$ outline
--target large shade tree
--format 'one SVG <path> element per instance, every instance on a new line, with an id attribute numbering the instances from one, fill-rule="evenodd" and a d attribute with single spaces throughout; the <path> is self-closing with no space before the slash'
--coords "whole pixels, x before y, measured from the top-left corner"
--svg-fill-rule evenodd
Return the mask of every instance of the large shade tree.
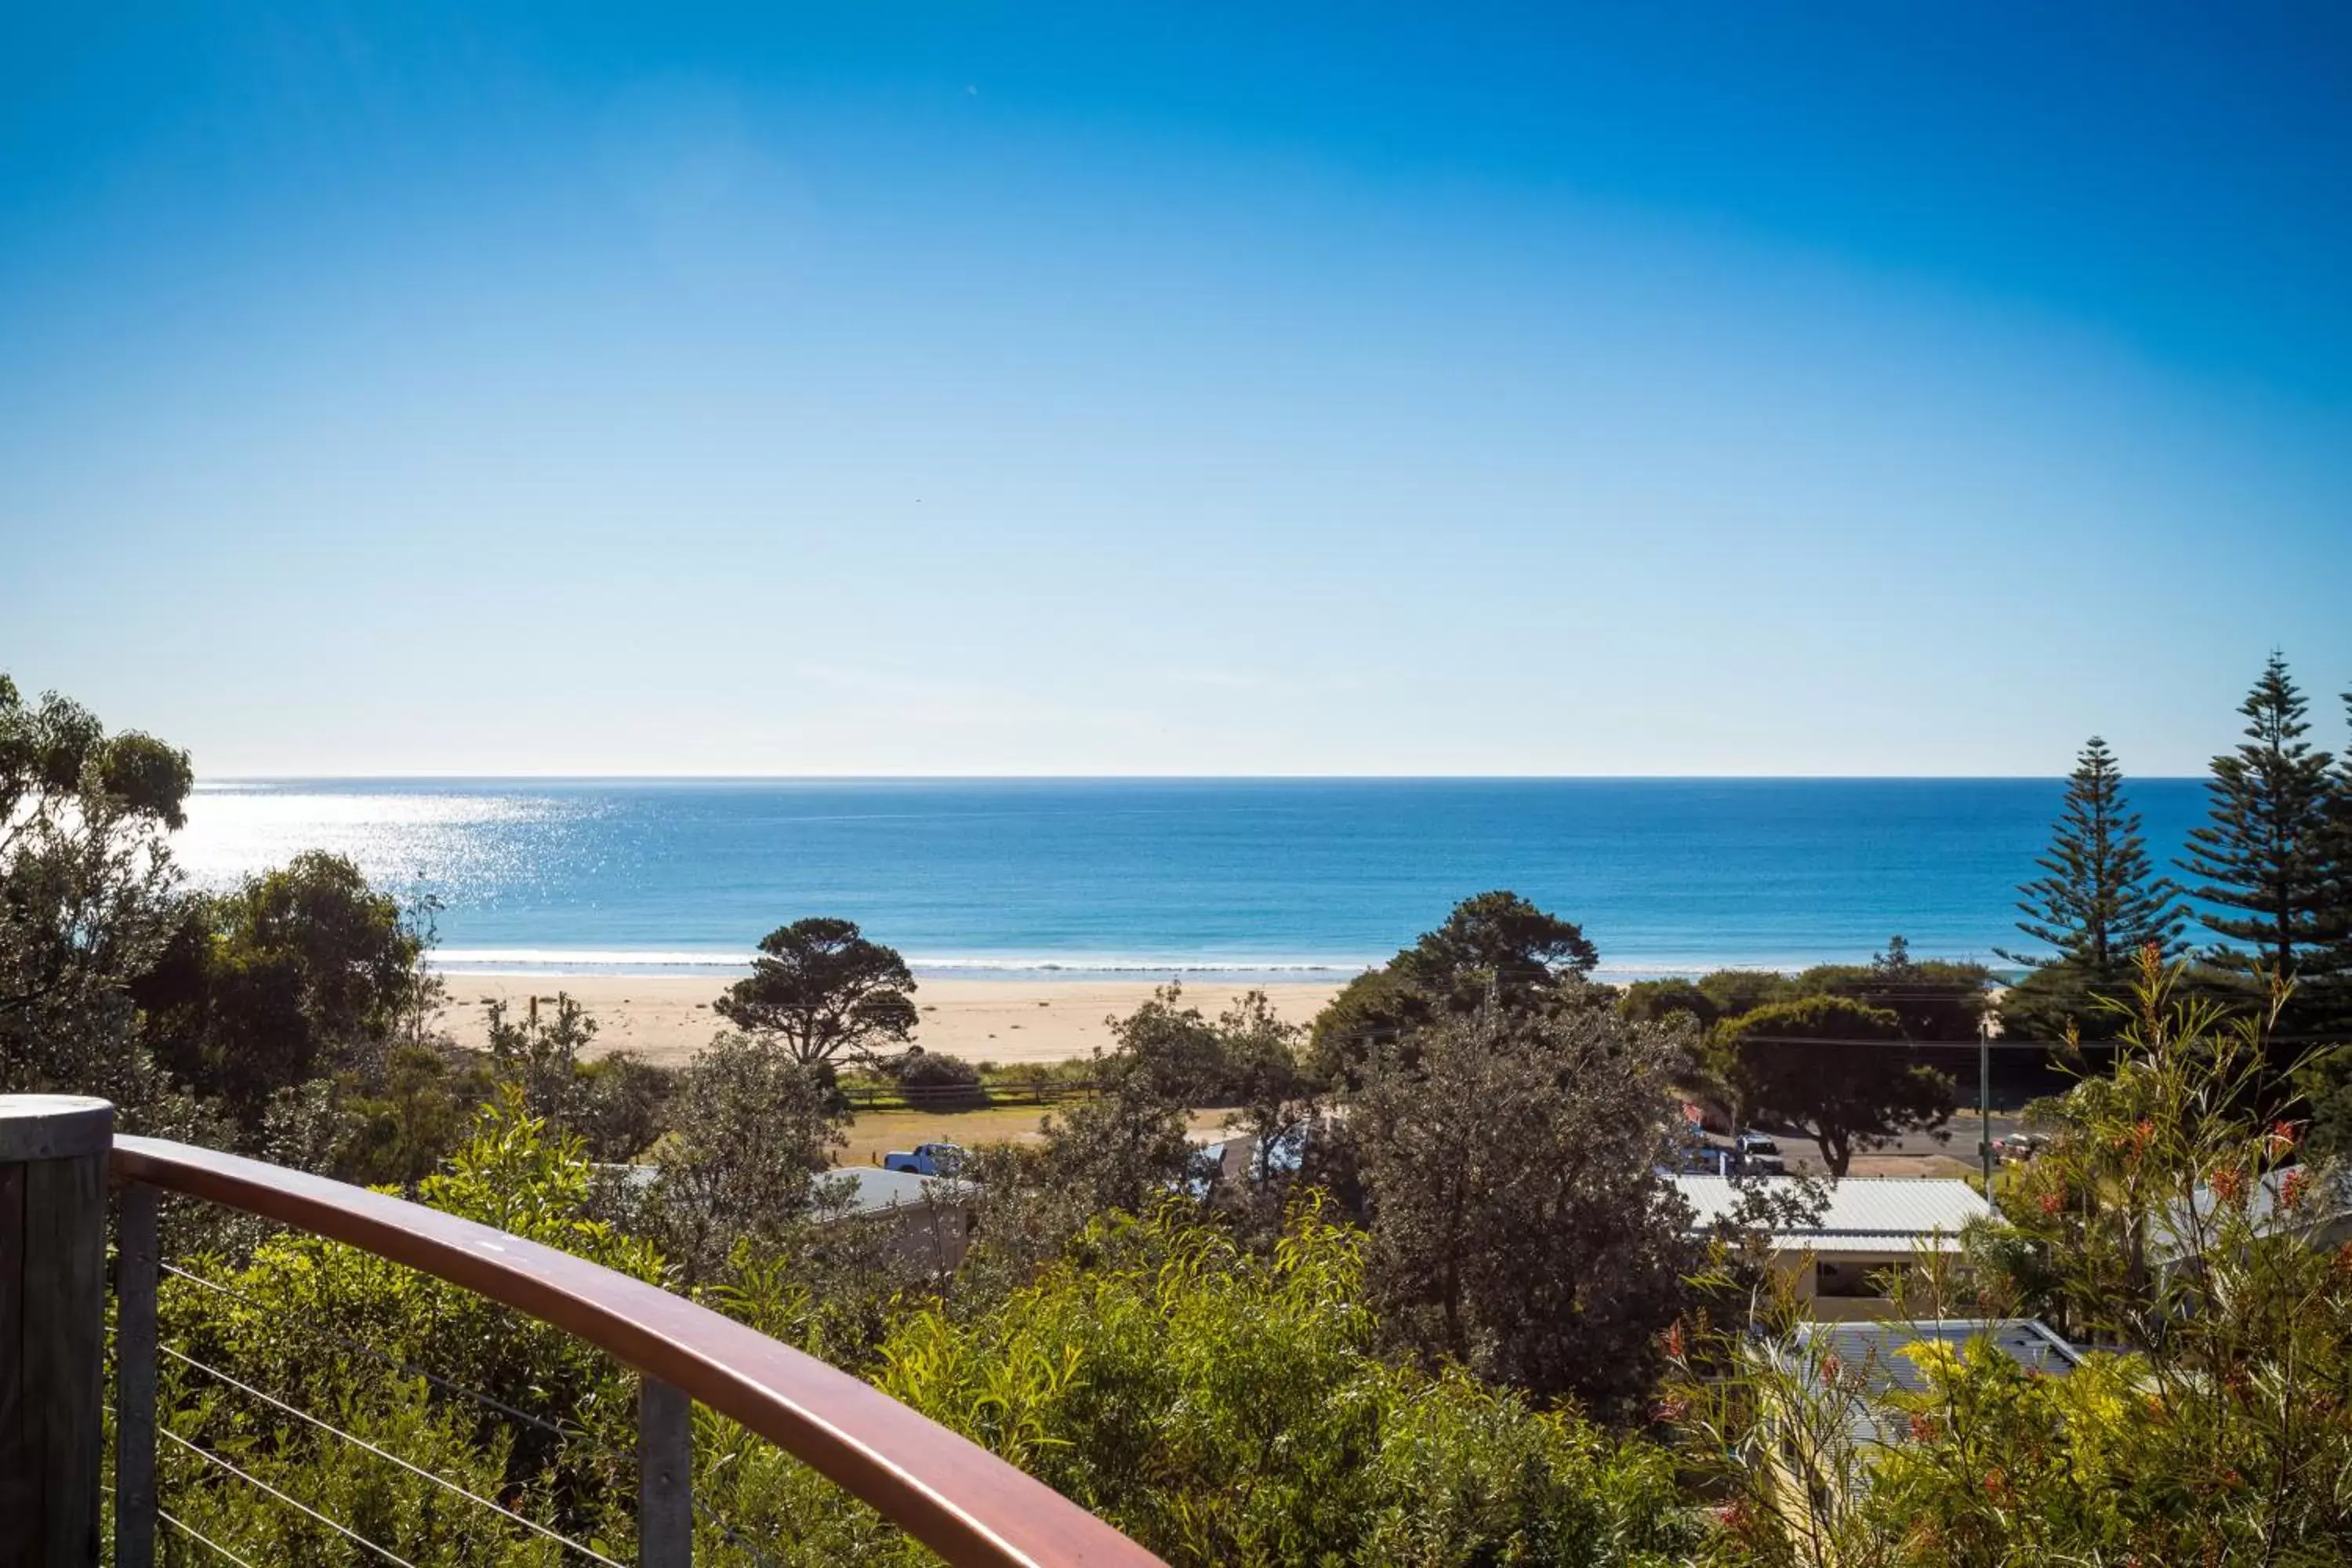
<path id="1" fill-rule="evenodd" d="M 273 1094 L 315 1078 L 350 1073 L 372 1088 L 383 1075 L 391 1041 L 414 993 L 427 982 L 421 965 L 422 943 L 394 900 L 373 889 L 352 860 L 314 850 L 222 893 L 191 897 L 164 956 L 134 989 L 145 1014 L 144 1034 L 159 1061 L 194 1090 L 221 1101 L 248 1136 L 257 1133 Z"/>
<path id="2" fill-rule="evenodd" d="M 1817 1141 L 1832 1175 L 1844 1177 L 1854 1153 L 1881 1146 L 1905 1132 L 1941 1128 L 1950 1118 L 1957 1092 L 1952 1079 L 1913 1059 L 1900 1016 L 1840 996 L 1816 996 L 1766 1005 L 1717 1025 L 1717 1040 L 1726 1077 L 1748 1117 L 1798 1126 Z"/>
<path id="3" fill-rule="evenodd" d="M 919 1017 L 911 995 L 917 984 L 898 952 L 864 938 L 855 921 L 831 918 L 809 918 L 772 931 L 761 941 L 751 975 L 730 985 L 715 1005 L 717 1013 L 760 1040 L 780 1045 L 795 1060 L 809 1067 L 829 1064 L 843 1055 L 871 1059 L 886 1047 L 904 1046 L 911 1037 Z"/>
<path id="4" fill-rule="evenodd" d="M 27 703 L 9 678 L 0 674 L 0 1091 L 65 1091 L 100 1094 L 116 1101 L 131 1123 L 154 1129 L 175 1121 L 160 1108 L 175 1096 L 135 1038 L 131 982 L 154 962 L 173 930 L 174 876 L 165 837 L 181 824 L 194 777 L 187 754 L 140 732 L 108 733 L 90 711 L 53 693 Z"/>
<path id="5" fill-rule="evenodd" d="M 1310 1040 L 1310 1061 L 1326 1081 L 1354 1084 L 1375 1047 L 1404 1039 L 1436 1020 L 1486 1009 L 1538 1009 L 1580 990 L 1600 955 L 1580 927 L 1507 890 L 1493 890 L 1459 902 L 1443 923 L 1398 953 L 1386 966 L 1358 977 L 1317 1017 Z"/>
<path id="6" fill-rule="evenodd" d="M 1678 1029 L 1632 1023 L 1607 1008 L 1579 1008 L 1550 1014 L 1507 1012 L 1450 1019 L 1420 1036 L 1417 1051 L 1382 1050 L 1339 1133 L 1352 1145 L 1372 1237 L 1368 1275 L 1374 1301 L 1392 1334 L 1434 1364 L 1451 1361 L 1545 1398 L 1571 1396 L 1595 1411 L 1623 1415 L 1637 1405 L 1658 1366 L 1657 1335 L 1688 1302 L 1685 1281 L 1697 1261 L 1685 1230 L 1690 1215 L 1660 1172 L 1675 1108 L 1671 1087 L 1680 1063 Z"/>

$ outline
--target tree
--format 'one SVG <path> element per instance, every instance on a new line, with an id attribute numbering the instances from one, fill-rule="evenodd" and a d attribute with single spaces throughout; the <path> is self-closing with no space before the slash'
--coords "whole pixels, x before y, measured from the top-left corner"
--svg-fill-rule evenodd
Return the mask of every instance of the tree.
<path id="1" fill-rule="evenodd" d="M 1189 1138 L 1186 1100 L 1172 1092 L 1148 1064 L 1125 1052 L 1102 1056 L 1097 1063 L 1097 1095 L 1044 1120 L 1042 1162 L 1034 1176 L 1038 1184 L 1070 1202 L 1076 1217 L 1113 1211 L 1142 1215 L 1202 1173 L 1201 1152 Z"/>
<path id="2" fill-rule="evenodd" d="M 1724 1021 L 1717 1028 L 1718 1046 L 1727 1063 L 1727 1075 L 1748 1116 L 1796 1124 L 1817 1141 L 1832 1177 L 1844 1177 L 1854 1152 L 1881 1146 L 1904 1131 L 1939 1128 L 1948 1121 L 1956 1100 L 1952 1079 L 1910 1059 L 1902 1021 L 1895 1014 L 1838 996 L 1814 996 L 1765 1006 Z"/>
<path id="3" fill-rule="evenodd" d="M 1616 1007 L 1622 1016 L 1637 1023 L 1660 1023 L 1677 1014 L 1687 1015 L 1702 1030 L 1712 1026 L 1722 1015 L 1717 1002 L 1696 983 L 1681 977 L 1633 982 L 1622 989 Z"/>
<path id="4" fill-rule="evenodd" d="M 841 1054 L 872 1060 L 881 1047 L 906 1045 L 919 1018 L 910 994 L 917 986 L 909 970 L 897 951 L 864 939 L 855 921 L 813 917 L 773 931 L 761 940 L 751 975 L 730 985 L 715 1005 L 717 1013 L 761 1040 L 780 1042 L 795 1061 L 813 1067 L 829 1064 Z"/>
<path id="5" fill-rule="evenodd" d="M 2134 955 L 2152 944 L 2167 958 L 2180 952 L 2187 914 L 2174 883 L 2153 875 L 2137 813 L 2131 811 L 2122 791 L 2122 774 L 2104 740 L 2094 735 L 2080 752 L 2047 852 L 2035 861 L 2044 875 L 2021 886 L 2019 931 L 2054 951 L 2051 955 L 2000 953 L 2029 973 L 2001 1001 L 2003 1025 L 2013 1034 L 2056 1038 L 2069 1024 L 2095 1029 L 2118 1015 L 2096 1005 L 2095 998 L 2118 996 L 2130 983 Z"/>
<path id="6" fill-rule="evenodd" d="M 1412 1061 L 1384 1050 L 1345 1123 L 1365 1192 L 1371 1236 L 1368 1288 L 1392 1336 L 1433 1364 L 1448 1360 L 1546 1400 L 1570 1396 L 1612 1418 L 1637 1409 L 1659 1365 L 1658 1334 L 1687 1304 L 1684 1280 L 1697 1266 L 1687 1210 L 1659 1170 L 1675 1116 L 1671 1084 L 1681 1064 L 1675 1033 L 1626 1022 L 1605 1009 L 1581 1009 L 1552 1016 L 1512 1013 L 1451 1020 L 1426 1031 Z"/>
<path id="7" fill-rule="evenodd" d="M 187 1131 L 194 1112 L 135 1037 L 131 983 L 157 959 L 172 930 L 175 878 L 164 837 L 181 825 L 193 775 L 187 754 L 136 731 L 110 736 L 89 711 L 52 693 L 28 706 L 8 677 L 0 674 L 0 1092 L 77 1092 L 106 1096 L 121 1108 L 128 1131 Z"/>
<path id="8" fill-rule="evenodd" d="M 724 1031 L 684 1071 L 673 1102 L 672 1131 L 656 1147 L 657 1172 L 646 1204 L 646 1228 L 689 1282 L 717 1278 L 742 1240 L 778 1243 L 829 1198 L 820 1181 L 833 1150 L 846 1142 L 835 1097 L 816 1068 L 794 1058 L 781 1056 L 741 1034 Z"/>
<path id="9" fill-rule="evenodd" d="M 1920 1042 L 1974 1042 L 1990 1002 L 1991 973 L 1980 964 L 1913 958 L 1906 938 L 1897 933 L 1867 965 L 1829 964 L 1813 966 L 1796 976 L 1790 988 L 1794 997 L 1818 996 L 1843 997 L 1866 1006 L 1894 1012 L 1900 1020 L 1906 1037 Z"/>
<path id="10" fill-rule="evenodd" d="M 520 1018 L 512 1018 L 504 1000 L 490 1000 L 486 1005 L 486 1040 L 495 1071 L 520 1090 L 525 1110 L 560 1131 L 569 1131 L 578 1092 L 582 1054 L 593 1041 L 599 1025 L 569 994 L 559 991 L 551 1016 L 542 1016 L 538 995 L 529 997 Z"/>
<path id="11" fill-rule="evenodd" d="M 2207 968 L 2242 991 L 2263 992 L 2273 980 L 2319 988 L 2328 977 L 2330 956 L 2323 946 L 2334 934 L 2330 756 L 2305 742 L 2306 705 L 2280 655 L 2274 652 L 2239 711 L 2248 720 L 2244 743 L 2211 761 L 2209 823 L 2192 830 L 2181 868 L 2202 882 L 2194 896 L 2210 908 L 2197 917 L 2220 940 L 2203 955 Z M 2291 1003 L 2289 1016 L 2302 1021 L 2310 1009 Z"/>
<path id="12" fill-rule="evenodd" d="M 1584 977 L 1598 962 L 1599 952 L 1576 924 L 1552 915 L 1509 890 L 1496 890 L 1474 896 L 1459 903 L 1443 924 L 1399 953 L 1391 964 L 1402 980 L 1430 994 L 1474 1005 L 1489 992 L 1505 996 L 1549 990 L 1569 976 Z"/>
<path id="13" fill-rule="evenodd" d="M 310 851 L 223 894 L 193 897 L 162 961 L 133 989 L 145 1012 L 145 1034 L 159 1062 L 198 1093 L 217 1098 L 250 1137 L 274 1095 L 313 1079 L 350 1073 L 359 1085 L 373 1089 L 383 1079 L 390 1044 L 417 990 L 427 984 L 420 961 L 423 944 L 395 900 L 373 889 L 354 864 L 343 857 Z"/>
<path id="14" fill-rule="evenodd" d="M 1322 1108 L 1316 1086 L 1299 1057 L 1301 1029 L 1279 1017 L 1265 992 L 1253 989 L 1221 1016 L 1215 1027 L 1234 1110 L 1226 1127 L 1246 1143 L 1250 1154 L 1242 1176 L 1243 1200 L 1256 1221 L 1270 1227 L 1280 1220 L 1286 1195 L 1307 1154 L 1305 1145 Z"/>
<path id="15" fill-rule="evenodd" d="M 1318 1016 L 1312 1031 L 1309 1058 L 1326 1083 L 1351 1086 L 1359 1080 L 1365 1062 L 1377 1045 L 1406 1038 L 1436 1017 L 1468 1014 L 1483 1007 L 1541 1007 L 1580 994 L 1599 952 L 1577 926 L 1507 890 L 1495 890 L 1465 899 L 1453 910 L 1444 922 L 1397 954 L 1386 967 L 1358 977 Z"/>

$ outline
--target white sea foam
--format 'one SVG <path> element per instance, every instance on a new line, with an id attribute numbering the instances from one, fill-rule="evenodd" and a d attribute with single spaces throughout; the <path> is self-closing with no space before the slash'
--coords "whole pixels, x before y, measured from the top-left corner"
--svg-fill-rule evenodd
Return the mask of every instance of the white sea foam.
<path id="1" fill-rule="evenodd" d="M 1240 956 L 999 956 L 907 954 L 907 962 L 919 976 L 1020 979 L 1162 978 L 1183 975 L 1258 977 L 1311 982 L 1345 980 L 1372 965 L 1369 961 L 1340 959 L 1260 959 Z M 547 974 L 616 974 L 748 970 L 756 954 L 747 952 L 469 947 L 436 949 L 431 958 L 436 968 L 453 973 L 488 973 L 504 971 Z"/>

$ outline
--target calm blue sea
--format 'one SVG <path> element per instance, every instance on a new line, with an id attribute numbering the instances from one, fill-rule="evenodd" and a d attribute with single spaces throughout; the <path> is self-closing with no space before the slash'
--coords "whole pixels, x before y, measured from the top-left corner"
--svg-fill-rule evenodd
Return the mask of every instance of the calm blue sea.
<path id="1" fill-rule="evenodd" d="M 1865 958 L 1899 931 L 1920 954 L 1991 960 L 1994 945 L 2014 945 L 2012 891 L 2042 846 L 2063 788 L 2060 780 L 1290 780 L 446 781 L 213 782 L 199 787 L 177 853 L 197 879 L 217 884 L 314 847 L 350 854 L 380 886 L 430 889 L 445 899 L 441 961 L 451 969 L 648 973 L 737 964 L 766 930 L 809 913 L 847 916 L 934 974 L 1163 974 L 1197 971 L 1311 979 L 1383 960 L 1472 892 L 1505 886 L 1583 924 L 1612 977 Z M 2204 805 L 2199 780 L 2142 780 L 2132 790 L 2158 858 L 2169 860 Z"/>

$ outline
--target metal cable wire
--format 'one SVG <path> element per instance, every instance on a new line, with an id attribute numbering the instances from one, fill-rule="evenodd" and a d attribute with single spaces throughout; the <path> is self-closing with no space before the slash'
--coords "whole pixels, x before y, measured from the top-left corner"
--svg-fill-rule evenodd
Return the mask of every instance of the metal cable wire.
<path id="1" fill-rule="evenodd" d="M 254 1565 L 233 1551 L 210 1538 L 159 1506 L 156 1510 L 158 1519 L 178 1530 L 188 1537 L 239 1568 L 254 1568 Z"/>
<path id="2" fill-rule="evenodd" d="M 306 1332 L 335 1342 L 406 1373 L 425 1380 L 436 1387 L 471 1401 L 565 1442 L 582 1444 L 611 1457 L 635 1462 L 635 1455 L 596 1439 L 583 1430 L 569 1428 L 397 1357 L 378 1348 L 321 1326 L 307 1325 Z M 168 1262 L 159 1265 L 164 1272 L 241 1302 L 260 1311 L 273 1311 L 244 1292 Z"/>
<path id="3" fill-rule="evenodd" d="M 245 1481 L 312 1520 L 327 1527 L 397 1568 L 418 1568 L 415 1564 L 306 1504 L 215 1454 L 163 1427 L 158 1427 L 157 1436 L 178 1445 L 201 1459 Z"/>
<path id="4" fill-rule="evenodd" d="M 583 1430 L 566 1427 L 384 1352 L 379 1348 L 324 1327 L 311 1326 L 306 1331 L 341 1345 L 404 1373 L 425 1380 L 434 1386 L 505 1415 L 568 1444 L 577 1444 L 605 1456 L 635 1465 L 638 1456 L 599 1440 Z M 264 1312 L 271 1310 L 245 1292 L 164 1260 L 159 1265 L 164 1272 Z M 733 1543 L 752 1554 L 760 1563 L 773 1568 L 773 1560 L 746 1538 L 699 1496 L 692 1499 L 695 1509 Z"/>
<path id="5" fill-rule="evenodd" d="M 717 1530 L 727 1542 L 742 1549 L 765 1568 L 774 1568 L 773 1560 L 737 1530 L 698 1496 L 692 1496 L 689 1500 L 694 1510 Z"/>
<path id="6" fill-rule="evenodd" d="M 325 1421 L 173 1347 L 159 1345 L 160 1352 L 284 1413 L 348 1442 L 456 1495 L 485 1508 L 541 1536 L 609 1568 L 626 1568 L 614 1560 L 488 1498 L 475 1494 L 447 1479 Z"/>

